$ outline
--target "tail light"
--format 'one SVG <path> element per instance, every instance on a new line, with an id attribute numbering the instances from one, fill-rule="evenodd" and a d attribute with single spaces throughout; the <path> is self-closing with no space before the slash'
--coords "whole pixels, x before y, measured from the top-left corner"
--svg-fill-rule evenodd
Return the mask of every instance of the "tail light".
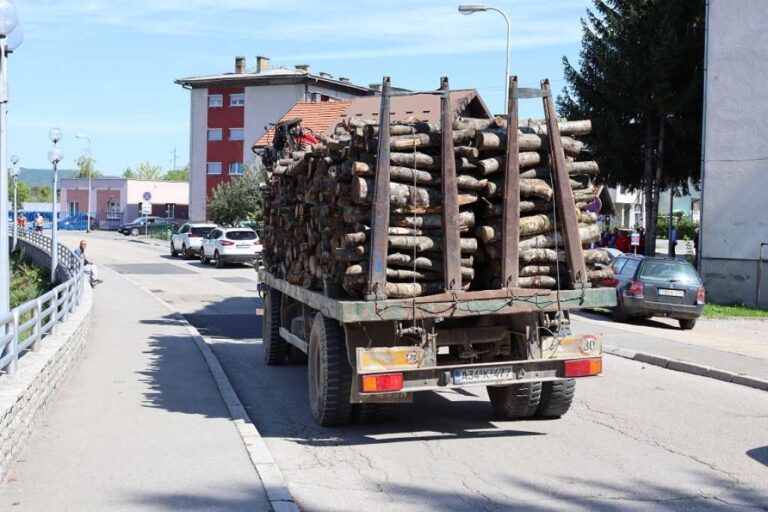
<path id="1" fill-rule="evenodd" d="M 583 359 L 566 361 L 564 364 L 564 377 L 580 377 L 596 375 L 602 373 L 602 358 L 596 358 L 594 359 Z"/>
<path id="2" fill-rule="evenodd" d="M 400 391 L 403 387 L 404 378 L 402 373 L 393 373 L 390 374 L 366 375 L 362 377 L 362 390 L 364 393 Z"/>
<path id="3" fill-rule="evenodd" d="M 630 297 L 637 298 L 644 298 L 644 287 L 643 283 L 637 280 L 633 280 L 630 284 L 629 289 L 628 287 L 627 293 Z"/>
<path id="4" fill-rule="evenodd" d="M 604 287 L 614 287 L 618 286 L 619 282 L 618 278 L 613 277 L 612 278 L 608 278 L 601 281 L 600 285 Z"/>
<path id="5" fill-rule="evenodd" d="M 234 242 L 226 240 L 222 240 L 221 243 L 222 246 L 230 246 L 234 245 Z"/>
<path id="6" fill-rule="evenodd" d="M 200 236 L 194 233 L 189 233 L 188 236 L 188 238 L 197 238 Z"/>
<path id="7" fill-rule="evenodd" d="M 704 287 L 699 287 L 697 291 L 696 303 L 697 305 L 701 305 L 705 304 L 706 295 Z"/>

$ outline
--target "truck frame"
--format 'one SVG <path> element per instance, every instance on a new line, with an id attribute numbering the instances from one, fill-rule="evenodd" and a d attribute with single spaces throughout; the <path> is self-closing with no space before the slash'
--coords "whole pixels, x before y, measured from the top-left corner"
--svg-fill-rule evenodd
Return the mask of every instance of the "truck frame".
<path id="1" fill-rule="evenodd" d="M 581 242 L 551 88 L 545 79 L 539 89 L 518 89 L 517 76 L 509 79 L 508 127 L 518 126 L 518 99 L 542 97 L 549 138 L 556 211 L 564 242 L 568 271 L 563 283 L 568 289 L 548 290 L 518 288 L 519 246 L 519 170 L 517 129 L 508 129 L 502 224 L 502 287 L 496 290 L 461 291 L 459 229 L 452 220 L 458 218 L 456 174 L 453 144 L 452 129 L 453 119 L 447 78 L 441 79 L 441 169 L 445 291 L 440 294 L 395 300 L 385 296 L 387 240 L 389 212 L 389 168 L 390 80 L 383 77 L 376 173 L 372 213 L 369 288 L 365 300 L 350 300 L 340 295 L 329 281 L 322 291 L 307 290 L 261 268 L 259 289 L 263 298 L 263 339 L 265 362 L 271 366 L 289 361 L 308 364 L 309 403 L 313 416 L 320 425 L 343 425 L 354 419 L 376 422 L 384 417 L 386 404 L 412 401 L 413 392 L 486 385 L 496 416 L 517 420 L 533 416 L 556 418 L 568 411 L 575 392 L 575 378 L 599 375 L 602 371 L 602 343 L 599 335 L 572 335 L 569 326 L 569 310 L 615 306 L 616 294 L 614 288 L 592 288 L 587 281 Z"/>

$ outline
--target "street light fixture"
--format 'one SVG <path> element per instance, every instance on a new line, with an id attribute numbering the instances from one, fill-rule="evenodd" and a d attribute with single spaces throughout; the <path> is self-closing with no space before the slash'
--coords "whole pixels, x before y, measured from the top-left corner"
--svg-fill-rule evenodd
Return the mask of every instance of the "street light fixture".
<path id="1" fill-rule="evenodd" d="M 86 136 L 78 133 L 75 137 L 78 139 L 83 139 L 87 141 L 88 145 L 87 151 L 88 177 L 87 217 L 86 233 L 91 233 L 91 211 L 92 175 L 91 148 L 91 139 Z"/>
<path id="2" fill-rule="evenodd" d="M 463 4 L 458 7 L 458 11 L 462 14 L 469 15 L 479 12 L 494 11 L 498 13 L 504 18 L 506 25 L 506 37 L 505 70 L 504 95 L 505 101 L 502 112 L 503 115 L 508 111 L 509 101 L 509 68 L 510 46 L 510 22 L 505 12 L 497 8 L 485 5 L 486 4 Z"/>
<path id="3" fill-rule="evenodd" d="M 58 214 L 58 196 L 57 192 L 58 184 L 58 163 L 64 158 L 63 151 L 56 145 L 62 139 L 62 131 L 56 127 L 49 130 L 49 137 L 54 145 L 48 154 L 48 158 L 53 167 L 52 209 L 52 251 L 51 274 L 51 283 L 56 284 L 56 272 L 58 264 L 58 230 L 57 226 Z"/>
<path id="4" fill-rule="evenodd" d="M 18 25 L 18 18 L 15 4 L 9 0 L 0 0 L 0 215 L 2 219 L 0 223 L 0 315 L 10 311 L 10 252 L 8 232 L 8 191 L 9 177 L 7 161 L 7 103 L 8 99 L 7 88 L 7 66 L 8 44 L 7 38 Z M 5 327 L 0 331 L 0 335 L 5 334 Z M 15 48 L 21 43 L 17 42 Z"/>

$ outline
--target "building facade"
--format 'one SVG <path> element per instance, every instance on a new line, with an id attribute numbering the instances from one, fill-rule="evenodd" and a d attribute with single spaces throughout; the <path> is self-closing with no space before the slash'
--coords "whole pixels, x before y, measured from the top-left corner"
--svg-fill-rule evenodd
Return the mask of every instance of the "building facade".
<path id="1" fill-rule="evenodd" d="M 311 74 L 309 66 L 300 65 L 293 68 L 270 68 L 268 58 L 258 56 L 255 69 L 248 71 L 244 57 L 237 57 L 233 73 L 179 79 L 175 82 L 190 91 L 190 219 L 205 219 L 207 198 L 215 187 L 242 173 L 257 158 L 249 146 L 261 137 L 273 123 L 298 102 L 320 102 L 344 100 L 374 94 L 370 88 L 353 84 L 345 77 L 334 78 L 328 73 Z"/>
<path id="2" fill-rule="evenodd" d="M 707 289 L 708 299 L 720 303 L 740 303 L 768 309 L 768 265 L 760 262 L 760 252 L 768 259 L 768 228 L 768 121 L 768 90 L 765 86 L 768 77 L 768 0 L 708 0 L 702 178 L 703 184 L 701 231 L 701 273 Z"/>
<path id="3" fill-rule="evenodd" d="M 183 182 L 134 180 L 121 178 L 98 178 L 92 180 L 91 201 L 90 209 L 92 218 L 97 219 L 99 228 L 114 229 L 120 224 L 139 217 L 141 203 L 148 200 L 152 205 L 152 215 L 186 220 L 189 216 L 189 183 Z M 88 179 L 65 179 L 61 181 L 59 210 L 63 215 L 88 212 Z"/>

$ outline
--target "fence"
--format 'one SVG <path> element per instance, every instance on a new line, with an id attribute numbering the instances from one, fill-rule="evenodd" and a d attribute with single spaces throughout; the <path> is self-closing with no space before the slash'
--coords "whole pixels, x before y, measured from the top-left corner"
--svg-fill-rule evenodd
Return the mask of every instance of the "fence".
<path id="1" fill-rule="evenodd" d="M 57 324 L 67 320 L 69 316 L 81 302 L 84 283 L 84 271 L 79 259 L 64 245 L 58 243 L 58 256 L 61 267 L 68 276 L 67 280 L 36 299 L 27 302 L 17 307 L 10 312 L 0 316 L 0 372 L 5 371 L 8 375 L 12 375 L 17 371 L 19 357 L 27 350 L 38 351 L 45 336 L 56 333 Z M 18 233 L 18 238 L 35 247 L 51 255 L 52 239 L 39 233 L 25 231 Z"/>

